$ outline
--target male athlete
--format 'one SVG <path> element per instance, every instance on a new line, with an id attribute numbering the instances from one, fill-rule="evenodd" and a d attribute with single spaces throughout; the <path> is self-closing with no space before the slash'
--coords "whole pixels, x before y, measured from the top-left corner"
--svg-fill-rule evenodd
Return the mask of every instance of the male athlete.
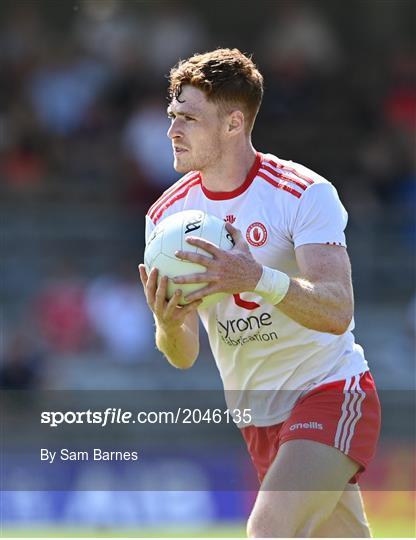
<path id="1" fill-rule="evenodd" d="M 197 254 L 179 250 L 177 257 L 204 265 L 207 272 L 174 278 L 179 288 L 169 302 L 166 298 L 167 277 L 159 278 L 154 267 L 147 276 L 144 266 L 140 264 L 140 275 L 147 299 L 156 321 L 156 345 L 174 367 L 190 368 L 199 353 L 198 314 L 203 321 L 226 391 L 241 390 L 240 400 L 252 408 L 252 425 L 240 426 L 262 484 L 248 523 L 248 537 L 370 537 L 357 480 L 373 456 L 381 422 L 376 390 L 361 347 L 355 344 L 353 334 L 353 297 L 350 267 L 344 236 L 347 216 L 335 189 L 327 180 L 303 166 L 253 149 L 251 131 L 263 96 L 263 78 L 252 61 L 236 49 L 220 49 L 179 62 L 170 72 L 169 132 L 174 154 L 174 168 L 185 175 L 157 200 L 146 215 L 146 240 L 159 221 L 181 210 L 198 209 L 225 220 L 236 245 L 226 252 L 201 239 L 189 238 L 189 244 L 201 248 Z M 189 305 L 179 307 L 180 285 L 193 282 L 209 284 L 188 296 Z M 200 309 L 201 297 L 221 291 L 229 295 L 214 307 Z"/>

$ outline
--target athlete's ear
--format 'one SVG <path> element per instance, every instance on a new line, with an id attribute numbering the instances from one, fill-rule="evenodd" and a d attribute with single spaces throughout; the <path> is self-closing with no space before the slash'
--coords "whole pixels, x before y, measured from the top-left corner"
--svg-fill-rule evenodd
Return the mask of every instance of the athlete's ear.
<path id="1" fill-rule="evenodd" d="M 228 133 L 233 135 L 239 133 L 244 130 L 244 115 L 242 111 L 238 110 L 234 110 L 229 114 L 228 129 Z"/>

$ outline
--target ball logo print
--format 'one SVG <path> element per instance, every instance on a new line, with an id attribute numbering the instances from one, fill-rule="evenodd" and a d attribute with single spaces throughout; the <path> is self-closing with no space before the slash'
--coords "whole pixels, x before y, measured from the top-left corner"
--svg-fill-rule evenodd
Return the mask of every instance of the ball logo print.
<path id="1" fill-rule="evenodd" d="M 246 234 L 246 238 L 249 244 L 255 247 L 263 246 L 266 242 L 268 236 L 266 227 L 260 222 L 253 222 L 248 228 Z"/>
<path id="2" fill-rule="evenodd" d="M 189 221 L 185 226 L 185 234 L 187 234 L 191 232 L 194 232 L 200 228 L 201 226 L 202 219 L 199 219 L 195 221 Z"/>
<path id="3" fill-rule="evenodd" d="M 225 222 L 218 218 L 198 210 L 188 210 L 173 214 L 160 222 L 156 227 L 151 235 L 146 247 L 144 257 L 145 268 L 148 274 L 153 267 L 159 268 L 159 277 L 165 276 L 169 278 L 167 290 L 167 299 L 172 297 L 176 289 L 180 288 L 183 293 L 179 303 L 183 306 L 186 302 L 184 296 L 205 286 L 207 283 L 198 283 L 178 285 L 172 282 L 172 278 L 182 275 L 187 275 L 200 272 L 205 272 L 206 268 L 202 265 L 179 259 L 174 254 L 179 250 L 203 254 L 210 257 L 212 256 L 201 249 L 186 242 L 187 238 L 193 236 L 202 238 L 214 244 L 221 249 L 228 250 L 232 248 L 235 243 L 225 227 Z M 212 306 L 228 295 L 224 293 L 217 293 L 205 297 L 200 307 L 204 308 Z"/>

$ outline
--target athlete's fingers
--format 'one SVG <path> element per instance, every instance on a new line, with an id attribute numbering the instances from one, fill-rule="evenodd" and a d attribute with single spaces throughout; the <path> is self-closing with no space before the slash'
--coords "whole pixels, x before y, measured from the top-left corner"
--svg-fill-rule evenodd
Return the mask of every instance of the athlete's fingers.
<path id="1" fill-rule="evenodd" d="M 235 245 L 240 244 L 246 244 L 242 235 L 241 231 L 233 226 L 230 222 L 226 222 L 225 227 L 226 229 L 231 235 Z"/>
<path id="2" fill-rule="evenodd" d="M 152 268 L 149 273 L 145 288 L 145 293 L 147 302 L 149 306 L 153 312 L 153 307 L 154 303 L 157 284 L 157 278 L 158 272 L 157 268 Z"/>
<path id="3" fill-rule="evenodd" d="M 213 258 L 199 253 L 189 252 L 180 250 L 175 252 L 175 256 L 179 259 L 184 260 L 195 263 L 200 264 L 208 268 L 213 262 Z"/>
<path id="4" fill-rule="evenodd" d="M 217 276 L 209 272 L 202 272 L 181 276 L 175 276 L 172 280 L 174 283 L 181 284 L 204 283 L 207 282 L 209 283 L 218 280 Z"/>
<path id="5" fill-rule="evenodd" d="M 211 242 L 208 241 L 201 238 L 191 236 L 191 237 L 187 238 L 187 243 L 199 247 L 205 251 L 209 253 L 215 257 L 216 256 L 220 255 L 221 251 L 216 245 Z"/>
<path id="6" fill-rule="evenodd" d="M 145 268 L 144 264 L 139 264 L 138 268 L 139 270 L 140 279 L 144 289 L 146 288 L 146 286 L 148 279 L 147 273 Z"/>
<path id="7" fill-rule="evenodd" d="M 180 300 L 182 293 L 183 292 L 179 289 L 178 288 L 168 302 L 166 307 L 165 310 L 165 314 L 164 318 L 166 319 L 171 318 L 174 314 Z"/>
<path id="8" fill-rule="evenodd" d="M 154 296 L 157 287 L 158 269 L 154 267 L 155 268 L 152 268 L 148 276 L 148 278 L 146 286 L 147 291 L 153 296 Z"/>
<path id="9" fill-rule="evenodd" d="M 182 316 L 184 317 L 189 313 L 195 310 L 199 307 L 202 302 L 202 299 L 198 299 L 185 305 L 186 306 L 181 307 L 181 318 Z"/>
<path id="10" fill-rule="evenodd" d="M 167 288 L 168 280 L 167 276 L 162 276 L 157 287 L 155 294 L 154 311 L 159 317 L 163 315 L 166 299 L 166 292 Z"/>

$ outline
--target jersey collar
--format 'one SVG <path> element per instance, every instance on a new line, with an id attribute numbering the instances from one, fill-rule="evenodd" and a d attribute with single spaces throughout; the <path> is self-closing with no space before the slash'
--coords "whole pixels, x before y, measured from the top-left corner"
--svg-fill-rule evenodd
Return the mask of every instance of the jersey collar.
<path id="1" fill-rule="evenodd" d="M 208 199 L 215 200 L 225 200 L 234 198 L 240 195 L 246 191 L 249 187 L 253 181 L 256 176 L 261 164 L 262 156 L 260 152 L 256 152 L 256 157 L 254 163 L 249 171 L 245 180 L 239 187 L 232 191 L 221 192 L 217 191 L 211 191 L 206 188 L 203 183 L 201 178 L 201 188 L 204 194 Z"/>

